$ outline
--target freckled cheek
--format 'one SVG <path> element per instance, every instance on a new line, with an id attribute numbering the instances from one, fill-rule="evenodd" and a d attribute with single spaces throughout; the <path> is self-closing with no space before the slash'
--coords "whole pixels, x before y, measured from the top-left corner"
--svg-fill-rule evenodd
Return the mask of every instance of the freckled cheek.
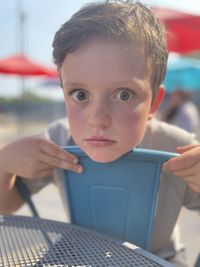
<path id="1" fill-rule="evenodd" d="M 130 124 L 131 122 L 134 123 L 145 121 L 147 119 L 149 111 L 148 104 L 147 105 L 143 104 L 139 105 L 135 106 L 137 107 L 131 107 L 128 109 L 121 109 L 120 111 L 119 107 L 116 111 L 116 117 L 118 120 L 120 122 L 124 124 Z"/>
<path id="2" fill-rule="evenodd" d="M 119 120 L 119 125 L 123 125 L 123 128 L 120 130 L 126 129 L 127 134 L 130 133 L 130 130 L 127 129 L 132 129 L 137 130 L 138 125 L 142 124 L 141 123 L 141 116 L 140 114 L 136 112 L 131 112 L 133 113 L 128 113 L 123 115 Z"/>
<path id="3" fill-rule="evenodd" d="M 83 113 L 80 108 L 77 108 L 72 106 L 68 106 L 67 113 L 68 118 L 71 131 L 72 131 L 72 135 L 77 136 L 75 135 L 80 135 L 80 129 L 83 129 L 84 127 L 84 117 Z"/>
<path id="4" fill-rule="evenodd" d="M 83 118 L 83 113 L 81 108 L 73 107 L 72 107 L 68 109 L 68 112 L 69 116 L 75 120 L 82 120 Z"/>
<path id="5" fill-rule="evenodd" d="M 144 108 L 140 107 L 128 111 L 120 116 L 118 116 L 118 127 L 119 131 L 123 137 L 123 140 L 130 142 L 133 142 L 132 146 L 133 145 L 137 144 L 140 141 L 144 134 L 146 127 L 148 115 L 148 109 L 143 107 Z"/>

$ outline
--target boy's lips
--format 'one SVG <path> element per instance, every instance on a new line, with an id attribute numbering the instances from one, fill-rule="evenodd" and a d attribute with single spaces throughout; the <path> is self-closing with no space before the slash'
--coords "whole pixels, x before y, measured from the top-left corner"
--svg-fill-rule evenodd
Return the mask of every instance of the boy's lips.
<path id="1" fill-rule="evenodd" d="M 114 140 L 109 139 L 101 136 L 91 136 L 93 137 L 86 138 L 85 141 L 89 144 L 96 147 L 103 147 L 112 145 L 117 142 Z"/>

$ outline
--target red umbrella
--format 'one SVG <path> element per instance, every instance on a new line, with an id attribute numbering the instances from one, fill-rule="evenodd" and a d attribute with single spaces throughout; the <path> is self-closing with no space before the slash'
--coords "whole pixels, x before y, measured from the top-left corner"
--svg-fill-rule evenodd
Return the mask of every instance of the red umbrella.
<path id="1" fill-rule="evenodd" d="M 200 50 L 200 16 L 193 15 L 181 12 L 175 10 L 167 9 L 163 8 L 153 7 L 153 9 L 160 20 L 163 21 L 167 31 L 167 35 L 168 49 L 170 51 L 182 53 L 185 53 L 192 52 Z"/>
<path id="2" fill-rule="evenodd" d="M 57 77 L 58 75 L 57 71 L 37 63 L 31 60 L 27 57 L 25 55 L 17 54 L 18 55 L 11 56 L 4 59 L 0 60 L 0 73 L 23 76 L 40 76 Z"/>

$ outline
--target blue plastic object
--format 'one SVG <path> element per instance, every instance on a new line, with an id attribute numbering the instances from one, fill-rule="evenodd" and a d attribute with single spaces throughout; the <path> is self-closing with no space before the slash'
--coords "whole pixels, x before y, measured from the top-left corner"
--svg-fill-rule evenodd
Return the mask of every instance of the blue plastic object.
<path id="1" fill-rule="evenodd" d="M 130 242 L 144 249 L 148 249 L 156 208 L 161 167 L 162 163 L 172 157 L 178 155 L 166 152 L 142 149 L 135 149 L 113 162 L 109 163 L 98 163 L 92 160 L 78 147 L 63 147 L 68 151 L 78 156 L 85 171 L 81 175 L 71 171 L 62 170 L 62 180 L 65 196 L 68 200 L 72 223 L 93 229 L 119 239 Z"/>

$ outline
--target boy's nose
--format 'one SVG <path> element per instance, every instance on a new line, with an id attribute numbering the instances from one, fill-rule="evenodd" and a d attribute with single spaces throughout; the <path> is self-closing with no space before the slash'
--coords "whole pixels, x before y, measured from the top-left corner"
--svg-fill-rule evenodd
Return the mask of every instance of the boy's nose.
<path id="1" fill-rule="evenodd" d="M 109 112 L 105 106 L 95 106 L 91 111 L 89 115 L 88 124 L 93 127 L 100 128 L 106 128 L 110 126 L 111 122 L 111 117 L 109 113 Z"/>

